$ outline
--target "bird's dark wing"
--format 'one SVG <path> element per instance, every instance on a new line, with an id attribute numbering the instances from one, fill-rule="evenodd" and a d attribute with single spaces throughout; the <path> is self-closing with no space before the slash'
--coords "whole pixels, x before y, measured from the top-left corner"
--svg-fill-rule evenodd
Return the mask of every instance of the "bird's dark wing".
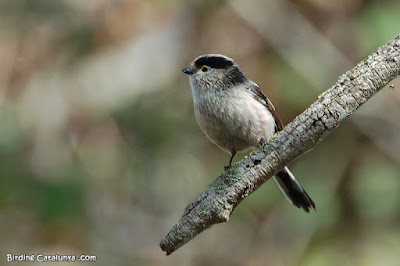
<path id="1" fill-rule="evenodd" d="M 281 131 L 283 128 L 283 124 L 276 111 L 275 108 L 271 102 L 263 93 L 260 89 L 257 84 L 253 83 L 251 83 L 247 88 L 256 100 L 257 100 L 261 103 L 266 106 L 266 107 L 271 113 L 274 118 L 275 122 L 275 132 Z"/>

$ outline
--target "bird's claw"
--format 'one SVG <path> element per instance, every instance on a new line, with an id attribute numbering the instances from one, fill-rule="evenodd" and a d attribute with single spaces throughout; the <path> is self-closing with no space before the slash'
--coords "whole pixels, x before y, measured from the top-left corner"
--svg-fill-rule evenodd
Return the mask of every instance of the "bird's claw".
<path id="1" fill-rule="evenodd" d="M 224 168 L 225 171 L 231 168 L 232 165 L 230 163 L 229 165 L 225 165 Z"/>

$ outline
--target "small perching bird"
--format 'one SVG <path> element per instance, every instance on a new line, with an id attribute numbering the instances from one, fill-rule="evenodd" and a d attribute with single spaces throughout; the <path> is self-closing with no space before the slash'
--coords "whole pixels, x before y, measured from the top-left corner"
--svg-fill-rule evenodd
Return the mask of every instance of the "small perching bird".
<path id="1" fill-rule="evenodd" d="M 231 154 L 229 164 L 224 168 L 229 168 L 237 152 L 242 152 L 257 147 L 269 139 L 277 132 L 283 130 L 283 125 L 271 102 L 261 91 L 256 83 L 246 77 L 236 62 L 230 58 L 219 54 L 208 54 L 197 57 L 189 68 L 182 69 L 183 73 L 188 74 L 192 91 L 196 120 L 202 130 L 209 139 L 225 151 Z M 310 207 L 315 209 L 315 204 L 286 166 L 274 178 L 282 191 L 290 202 L 295 206 L 309 212 Z"/>

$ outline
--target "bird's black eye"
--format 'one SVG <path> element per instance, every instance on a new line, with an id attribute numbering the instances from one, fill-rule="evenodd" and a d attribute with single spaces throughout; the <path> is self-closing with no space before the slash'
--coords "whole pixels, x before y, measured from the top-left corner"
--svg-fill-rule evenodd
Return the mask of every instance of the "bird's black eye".
<path id="1" fill-rule="evenodd" d="M 201 69 L 203 72 L 207 72 L 209 69 L 209 67 L 205 65 L 203 65 Z"/>

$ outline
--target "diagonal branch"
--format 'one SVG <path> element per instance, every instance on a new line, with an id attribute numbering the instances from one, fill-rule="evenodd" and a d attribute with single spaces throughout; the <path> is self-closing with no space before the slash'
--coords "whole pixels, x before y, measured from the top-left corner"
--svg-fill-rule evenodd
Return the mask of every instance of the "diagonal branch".
<path id="1" fill-rule="evenodd" d="M 236 206 L 245 198 L 253 192 L 277 172 L 303 154 L 312 149 L 332 130 L 393 79 L 400 74 L 400 33 L 396 38 L 378 49 L 376 53 L 372 54 L 352 69 L 340 77 L 334 86 L 322 94 L 317 101 L 297 117 L 269 142 L 254 152 L 240 163 L 235 164 L 232 168 L 222 173 L 200 196 L 187 206 L 181 219 L 160 243 L 160 247 L 168 255 L 192 239 L 197 235 L 214 224 L 228 221 Z"/>

